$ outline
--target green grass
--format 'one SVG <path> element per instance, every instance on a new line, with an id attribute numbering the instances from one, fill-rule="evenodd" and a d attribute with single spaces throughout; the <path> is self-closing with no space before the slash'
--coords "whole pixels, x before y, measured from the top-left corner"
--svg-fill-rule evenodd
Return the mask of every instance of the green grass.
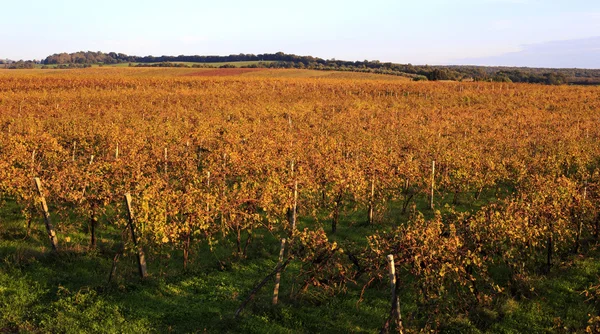
<path id="1" fill-rule="evenodd" d="M 169 333 L 211 332 L 264 333 L 313 333 L 378 333 L 387 313 L 389 301 L 388 285 L 383 282 L 366 290 L 363 301 L 358 305 L 363 280 L 348 286 L 347 292 L 333 295 L 313 289 L 295 299 L 293 289 L 298 289 L 298 264 L 293 262 L 283 274 L 279 306 L 270 305 L 273 283 L 268 283 L 237 321 L 233 313 L 253 287 L 275 266 L 278 252 L 278 237 L 266 231 L 258 231 L 245 259 L 233 255 L 234 240 L 221 240 L 212 253 L 205 242 L 194 247 L 189 271 L 183 271 L 181 252 L 147 251 L 150 277 L 143 281 L 137 277 L 135 257 L 130 253 L 119 261 L 116 278 L 108 285 L 108 276 L 120 231 L 102 219 L 98 249 L 89 252 L 87 231 L 57 222 L 61 253 L 51 255 L 42 222 L 37 218 L 28 237 L 19 206 L 7 199 L 0 209 L 0 332 L 113 333 Z M 600 254 L 596 249 L 587 257 L 568 257 L 548 275 L 533 275 L 530 279 L 532 291 L 524 296 L 502 295 L 490 308 L 475 308 L 467 314 L 449 311 L 438 327 L 444 333 L 514 333 L 581 332 L 585 327 L 589 314 L 597 312 L 581 292 L 597 279 L 600 269 Z M 345 207 L 337 234 L 329 237 L 339 242 L 365 244 L 365 236 L 378 230 L 391 228 L 391 224 L 365 225 L 365 210 Z M 413 330 L 421 328 L 427 315 L 417 309 L 416 291 L 402 291 L 401 299 L 406 325 Z M 478 202 L 470 195 L 463 195 L 455 209 L 462 211 L 475 211 L 496 198 L 496 189 L 486 191 Z M 392 203 L 379 213 L 379 217 L 395 218 L 394 224 L 402 224 L 407 218 L 400 214 L 401 203 Z M 322 226 L 326 231 L 330 231 L 330 221 L 324 212 L 315 220 L 301 219 L 299 228 Z M 416 198 L 416 207 L 427 215 L 432 215 L 425 198 Z M 436 198 L 436 206 L 444 212 L 452 197 Z"/>

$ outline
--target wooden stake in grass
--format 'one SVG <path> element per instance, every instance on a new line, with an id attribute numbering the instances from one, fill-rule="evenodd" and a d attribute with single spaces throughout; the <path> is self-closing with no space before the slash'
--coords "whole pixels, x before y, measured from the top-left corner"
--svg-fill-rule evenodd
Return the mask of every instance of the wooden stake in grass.
<path id="1" fill-rule="evenodd" d="M 435 177 L 435 159 L 432 163 L 431 185 L 430 202 L 430 207 L 433 211 L 434 207 L 434 195 Z"/>
<path id="2" fill-rule="evenodd" d="M 109 274 L 108 283 L 106 284 L 110 285 L 114 276 L 116 275 L 117 264 L 119 260 L 119 259 L 124 251 L 124 245 L 125 244 L 121 243 L 118 248 L 118 250 L 113 258 L 113 260 L 111 270 Z"/>
<path id="3" fill-rule="evenodd" d="M 58 251 L 58 243 L 55 231 L 51 222 L 50 216 L 47 204 L 42 192 L 42 188 L 40 179 L 36 177 L 34 180 L 35 184 L 39 197 L 39 199 L 44 218 L 46 228 L 51 244 L 53 251 Z"/>
<path id="4" fill-rule="evenodd" d="M 133 242 L 135 247 L 137 250 L 137 256 L 139 273 L 142 279 L 147 276 L 147 269 L 146 262 L 142 247 L 138 245 L 135 232 L 134 221 L 134 216 L 132 208 L 132 203 L 131 196 L 128 192 L 125 196 L 125 200 L 128 214 L 129 225 Z"/>
<path id="5" fill-rule="evenodd" d="M 73 142 L 72 156 L 72 160 L 73 162 L 75 161 L 76 147 L 76 142 Z"/>
<path id="6" fill-rule="evenodd" d="M 574 251 L 576 253 L 578 253 L 580 244 L 581 236 L 583 228 L 583 221 L 582 217 L 579 217 L 578 229 L 577 231 L 575 244 Z M 584 208 L 587 195 L 587 184 L 584 188 L 583 198 L 582 203 L 582 208 L 583 206 Z"/>
<path id="7" fill-rule="evenodd" d="M 168 155 L 168 151 L 166 147 L 164 149 L 164 171 L 165 175 L 167 172 L 167 168 L 168 162 L 167 163 Z"/>
<path id="8" fill-rule="evenodd" d="M 211 183 L 210 178 L 211 176 L 210 171 L 207 171 L 206 184 L 208 190 L 206 191 L 210 191 L 210 185 Z M 206 205 L 206 211 L 209 212 L 210 212 L 210 204 L 207 200 Z"/>
<path id="9" fill-rule="evenodd" d="M 259 283 L 253 288 L 249 295 L 241 304 L 238 308 L 235 313 L 235 318 L 238 318 L 241 313 L 246 306 L 254 297 L 259 290 L 278 273 L 283 270 L 290 262 L 293 258 L 288 256 L 288 258 L 279 265 L 277 265 L 275 269 L 270 273 Z"/>
<path id="10" fill-rule="evenodd" d="M 95 248 L 97 243 L 96 240 L 96 228 L 98 223 L 98 219 L 96 215 L 96 205 L 94 202 L 91 207 L 90 224 L 90 248 Z"/>
<path id="11" fill-rule="evenodd" d="M 368 215 L 368 223 L 369 225 L 373 224 L 374 220 L 374 205 L 375 185 L 375 177 L 373 174 L 371 181 L 371 185 L 369 202 Z"/>
<path id="12" fill-rule="evenodd" d="M 289 216 L 291 228 L 292 234 L 295 229 L 296 229 L 297 215 L 297 208 L 298 188 L 298 181 L 295 181 L 294 186 L 292 207 L 290 211 L 290 218 Z"/>
<path id="13" fill-rule="evenodd" d="M 276 305 L 278 302 L 278 298 L 280 282 L 281 273 L 279 270 L 276 275 L 275 280 L 275 284 L 272 302 L 273 305 Z M 281 267 L 283 260 L 285 248 L 286 239 L 284 237 L 281 241 L 280 252 L 279 254 L 278 267 Z"/>
<path id="14" fill-rule="evenodd" d="M 399 333 L 403 334 L 403 327 L 400 309 L 399 299 L 397 295 L 397 289 L 395 268 L 394 257 L 391 254 L 387 256 L 389 267 L 389 274 L 391 293 L 391 310 L 389 315 L 380 333 L 385 333 L 389 331 L 391 321 L 395 321 L 397 325 Z"/>
<path id="15" fill-rule="evenodd" d="M 292 235 L 295 229 L 296 229 L 297 213 L 297 209 L 298 187 L 298 183 L 297 178 L 294 182 L 293 197 L 293 202 L 291 208 L 288 208 L 288 221 L 290 225 L 291 229 L 290 235 Z M 291 173 L 292 177 L 295 178 L 295 164 L 294 160 L 292 160 L 290 165 Z"/>
<path id="16" fill-rule="evenodd" d="M 551 223 L 550 234 L 547 240 L 547 258 L 546 269 L 547 273 L 549 273 L 552 266 L 552 262 L 553 244 L 553 232 L 552 225 Z"/>

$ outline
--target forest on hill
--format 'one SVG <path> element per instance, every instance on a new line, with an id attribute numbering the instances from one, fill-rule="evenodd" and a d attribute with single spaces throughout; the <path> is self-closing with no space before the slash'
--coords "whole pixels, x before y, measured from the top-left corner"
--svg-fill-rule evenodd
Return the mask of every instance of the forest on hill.
<path id="1" fill-rule="evenodd" d="M 243 62 L 256 62 L 241 67 L 294 68 L 325 70 L 348 71 L 387 74 L 405 76 L 417 80 L 491 81 L 498 82 L 519 82 L 549 84 L 600 84 L 600 69 L 561 69 L 539 68 L 470 66 L 466 65 L 454 66 L 440 66 L 400 64 L 375 60 L 351 61 L 331 59 L 326 59 L 310 56 L 302 56 L 280 52 L 269 54 L 240 54 L 224 56 L 209 55 L 205 56 L 196 55 L 162 56 L 135 56 L 113 52 L 106 53 L 86 51 L 72 53 L 59 53 L 48 56 L 40 63 L 44 65 L 52 65 L 61 68 L 86 67 L 86 65 L 99 64 L 106 65 L 124 63 L 136 63 L 136 66 L 157 66 L 166 67 L 175 66 L 186 67 L 208 65 L 212 63 Z M 20 61 L 4 65 L 9 68 L 35 68 L 35 61 Z"/>

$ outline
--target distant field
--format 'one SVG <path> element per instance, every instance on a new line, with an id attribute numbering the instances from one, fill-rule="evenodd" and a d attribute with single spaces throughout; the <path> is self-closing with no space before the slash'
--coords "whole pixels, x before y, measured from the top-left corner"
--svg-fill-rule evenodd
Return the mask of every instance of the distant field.
<path id="1" fill-rule="evenodd" d="M 252 76 L 270 78 L 315 78 L 348 79 L 363 79 L 401 81 L 411 81 L 411 79 L 406 77 L 391 75 L 368 73 L 355 72 L 337 71 L 328 71 L 304 69 L 270 69 L 265 71 L 255 72 L 251 74 L 244 74 L 244 76 Z"/>
<path id="2" fill-rule="evenodd" d="M 187 76 L 210 77 L 232 76 L 270 78 L 318 78 L 341 79 L 365 80 L 408 81 L 412 81 L 408 78 L 399 76 L 369 73 L 334 71 L 326 71 L 303 69 L 277 69 L 255 68 L 188 68 L 166 67 L 129 67 L 128 64 L 118 64 L 113 66 L 102 66 L 104 67 L 93 66 L 92 68 L 63 70 L 65 74 L 71 73 L 95 75 L 101 73 L 122 76 L 142 77 L 155 76 L 163 76 L 167 77 L 176 76 Z M 19 70 L 26 73 L 44 75 L 51 75 L 62 70 L 50 69 L 46 69 L 42 70 L 40 67 L 34 70 Z M 16 70 L 0 70 L 0 73 L 12 73 Z M 224 63 L 214 63 L 217 64 L 226 64 Z"/>
<path id="3" fill-rule="evenodd" d="M 246 66 L 255 65 L 259 63 L 263 63 L 267 64 L 277 62 L 275 61 L 242 61 L 238 62 L 219 62 L 209 63 L 187 62 L 170 62 L 168 63 L 178 64 L 182 64 L 191 66 L 196 65 L 209 65 L 215 67 L 219 67 L 225 65 L 232 65 L 238 67 L 242 67 Z M 152 64 L 150 63 L 145 63 L 148 64 Z"/>

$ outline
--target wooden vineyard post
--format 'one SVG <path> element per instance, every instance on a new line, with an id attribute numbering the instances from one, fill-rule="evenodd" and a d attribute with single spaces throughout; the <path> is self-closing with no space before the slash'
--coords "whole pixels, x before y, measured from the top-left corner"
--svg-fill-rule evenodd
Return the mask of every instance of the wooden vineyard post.
<path id="1" fill-rule="evenodd" d="M 432 163 L 431 185 L 430 202 L 430 207 L 433 211 L 434 207 L 434 194 L 435 176 L 435 159 Z"/>
<path id="2" fill-rule="evenodd" d="M 297 209 L 298 187 L 298 182 L 296 178 L 294 182 L 293 197 L 293 202 L 291 208 L 288 209 L 288 221 L 290 225 L 291 228 L 290 235 L 293 235 L 294 230 L 296 229 L 297 213 Z M 291 175 L 295 178 L 295 164 L 293 160 L 291 161 L 290 167 L 291 171 Z"/>
<path id="3" fill-rule="evenodd" d="M 574 253 L 578 253 L 580 244 L 581 236 L 583 228 L 583 221 L 582 217 L 579 217 L 578 229 L 577 230 L 575 245 L 574 249 Z M 587 185 L 585 185 L 584 188 L 582 206 L 584 208 L 587 195 Z"/>
<path id="4" fill-rule="evenodd" d="M 95 248 L 96 246 L 96 228 L 98 223 L 98 219 L 96 215 L 96 205 L 94 202 L 92 205 L 90 220 L 90 248 Z"/>
<path id="5" fill-rule="evenodd" d="M 223 153 L 223 186 L 221 194 L 221 195 L 224 200 L 226 198 L 227 178 L 226 167 L 227 163 L 226 158 L 227 158 L 226 153 Z M 224 238 L 226 234 L 226 216 L 224 210 L 221 210 L 220 214 L 221 218 L 221 230 L 223 237 Z"/>
<path id="6" fill-rule="evenodd" d="M 400 309 L 399 297 L 397 295 L 397 287 L 395 269 L 394 257 L 390 253 L 387 257 L 389 268 L 389 274 L 391 293 L 391 311 L 389 316 L 381 331 L 382 333 L 390 331 L 389 330 L 390 321 L 395 321 L 397 324 L 399 333 L 403 334 L 403 327 Z"/>
<path id="7" fill-rule="evenodd" d="M 111 270 L 109 274 L 108 282 L 109 286 L 114 276 L 116 275 L 117 264 L 119 260 L 119 259 L 124 251 L 124 246 L 126 246 L 122 243 L 121 243 L 118 250 L 113 258 L 113 260 Z"/>
<path id="8" fill-rule="evenodd" d="M 552 237 L 553 230 L 551 226 L 550 231 L 550 235 L 548 236 L 547 243 L 547 258 L 546 269 L 549 273 L 552 265 L 553 242 L 553 235 Z"/>
<path id="9" fill-rule="evenodd" d="M 58 251 L 58 243 L 55 231 L 51 222 L 50 216 L 47 204 L 42 192 L 41 182 L 39 178 L 34 178 L 35 185 L 37 190 L 42 211 L 44 218 L 46 228 L 52 247 L 53 251 Z"/>
<path id="10" fill-rule="evenodd" d="M 261 281 L 254 287 L 247 298 L 242 302 L 238 308 L 235 313 L 235 318 L 238 318 L 243 310 L 246 306 L 254 297 L 261 288 L 275 276 L 280 272 L 284 270 L 287 265 L 289 264 L 292 259 L 290 256 L 286 260 L 278 264 L 274 270 L 270 273 Z"/>
<path id="11" fill-rule="evenodd" d="M 293 198 L 293 202 L 290 215 L 290 222 L 291 228 L 292 234 L 296 228 L 297 214 L 297 208 L 298 188 L 298 183 L 296 180 L 294 184 Z"/>
<path id="12" fill-rule="evenodd" d="M 210 171 L 207 171 L 206 184 L 207 190 L 209 193 L 210 189 L 210 178 L 211 176 Z M 210 204 L 208 200 L 206 203 L 206 211 L 207 213 L 210 212 Z"/>
<path id="13" fill-rule="evenodd" d="M 280 283 L 281 271 L 277 271 L 275 279 L 275 284 L 272 302 L 273 305 L 276 305 L 278 303 L 278 299 L 279 289 Z M 281 244 L 278 262 L 278 267 L 281 267 L 283 263 L 286 239 L 284 238 L 282 239 L 281 240 Z"/>
<path id="14" fill-rule="evenodd" d="M 375 177 L 373 176 L 371 180 L 370 196 L 369 200 L 368 217 L 368 223 L 369 225 L 373 224 L 374 220 L 374 205 L 375 185 Z"/>
<path id="15" fill-rule="evenodd" d="M 168 158 L 168 151 L 166 147 L 164 149 L 164 173 L 167 174 Z"/>
<path id="16" fill-rule="evenodd" d="M 72 160 L 73 162 L 75 161 L 76 147 L 76 142 L 73 142 L 72 156 Z"/>
<path id="17" fill-rule="evenodd" d="M 402 321 L 400 309 L 399 297 L 397 295 L 397 286 L 395 270 L 394 256 L 390 254 L 387 258 L 389 265 L 390 286 L 391 290 L 391 295 L 392 295 L 391 299 L 393 311 L 395 313 L 400 332 L 402 333 L 403 331 L 402 325 Z"/>
<path id="18" fill-rule="evenodd" d="M 137 256 L 139 273 L 142 279 L 147 276 L 147 269 L 145 257 L 142 248 L 138 245 L 135 232 L 134 221 L 134 216 L 131 203 L 132 203 L 131 196 L 129 193 L 125 194 L 125 199 L 128 215 L 128 221 L 131 233 L 132 238 L 134 245 L 137 250 Z"/>

